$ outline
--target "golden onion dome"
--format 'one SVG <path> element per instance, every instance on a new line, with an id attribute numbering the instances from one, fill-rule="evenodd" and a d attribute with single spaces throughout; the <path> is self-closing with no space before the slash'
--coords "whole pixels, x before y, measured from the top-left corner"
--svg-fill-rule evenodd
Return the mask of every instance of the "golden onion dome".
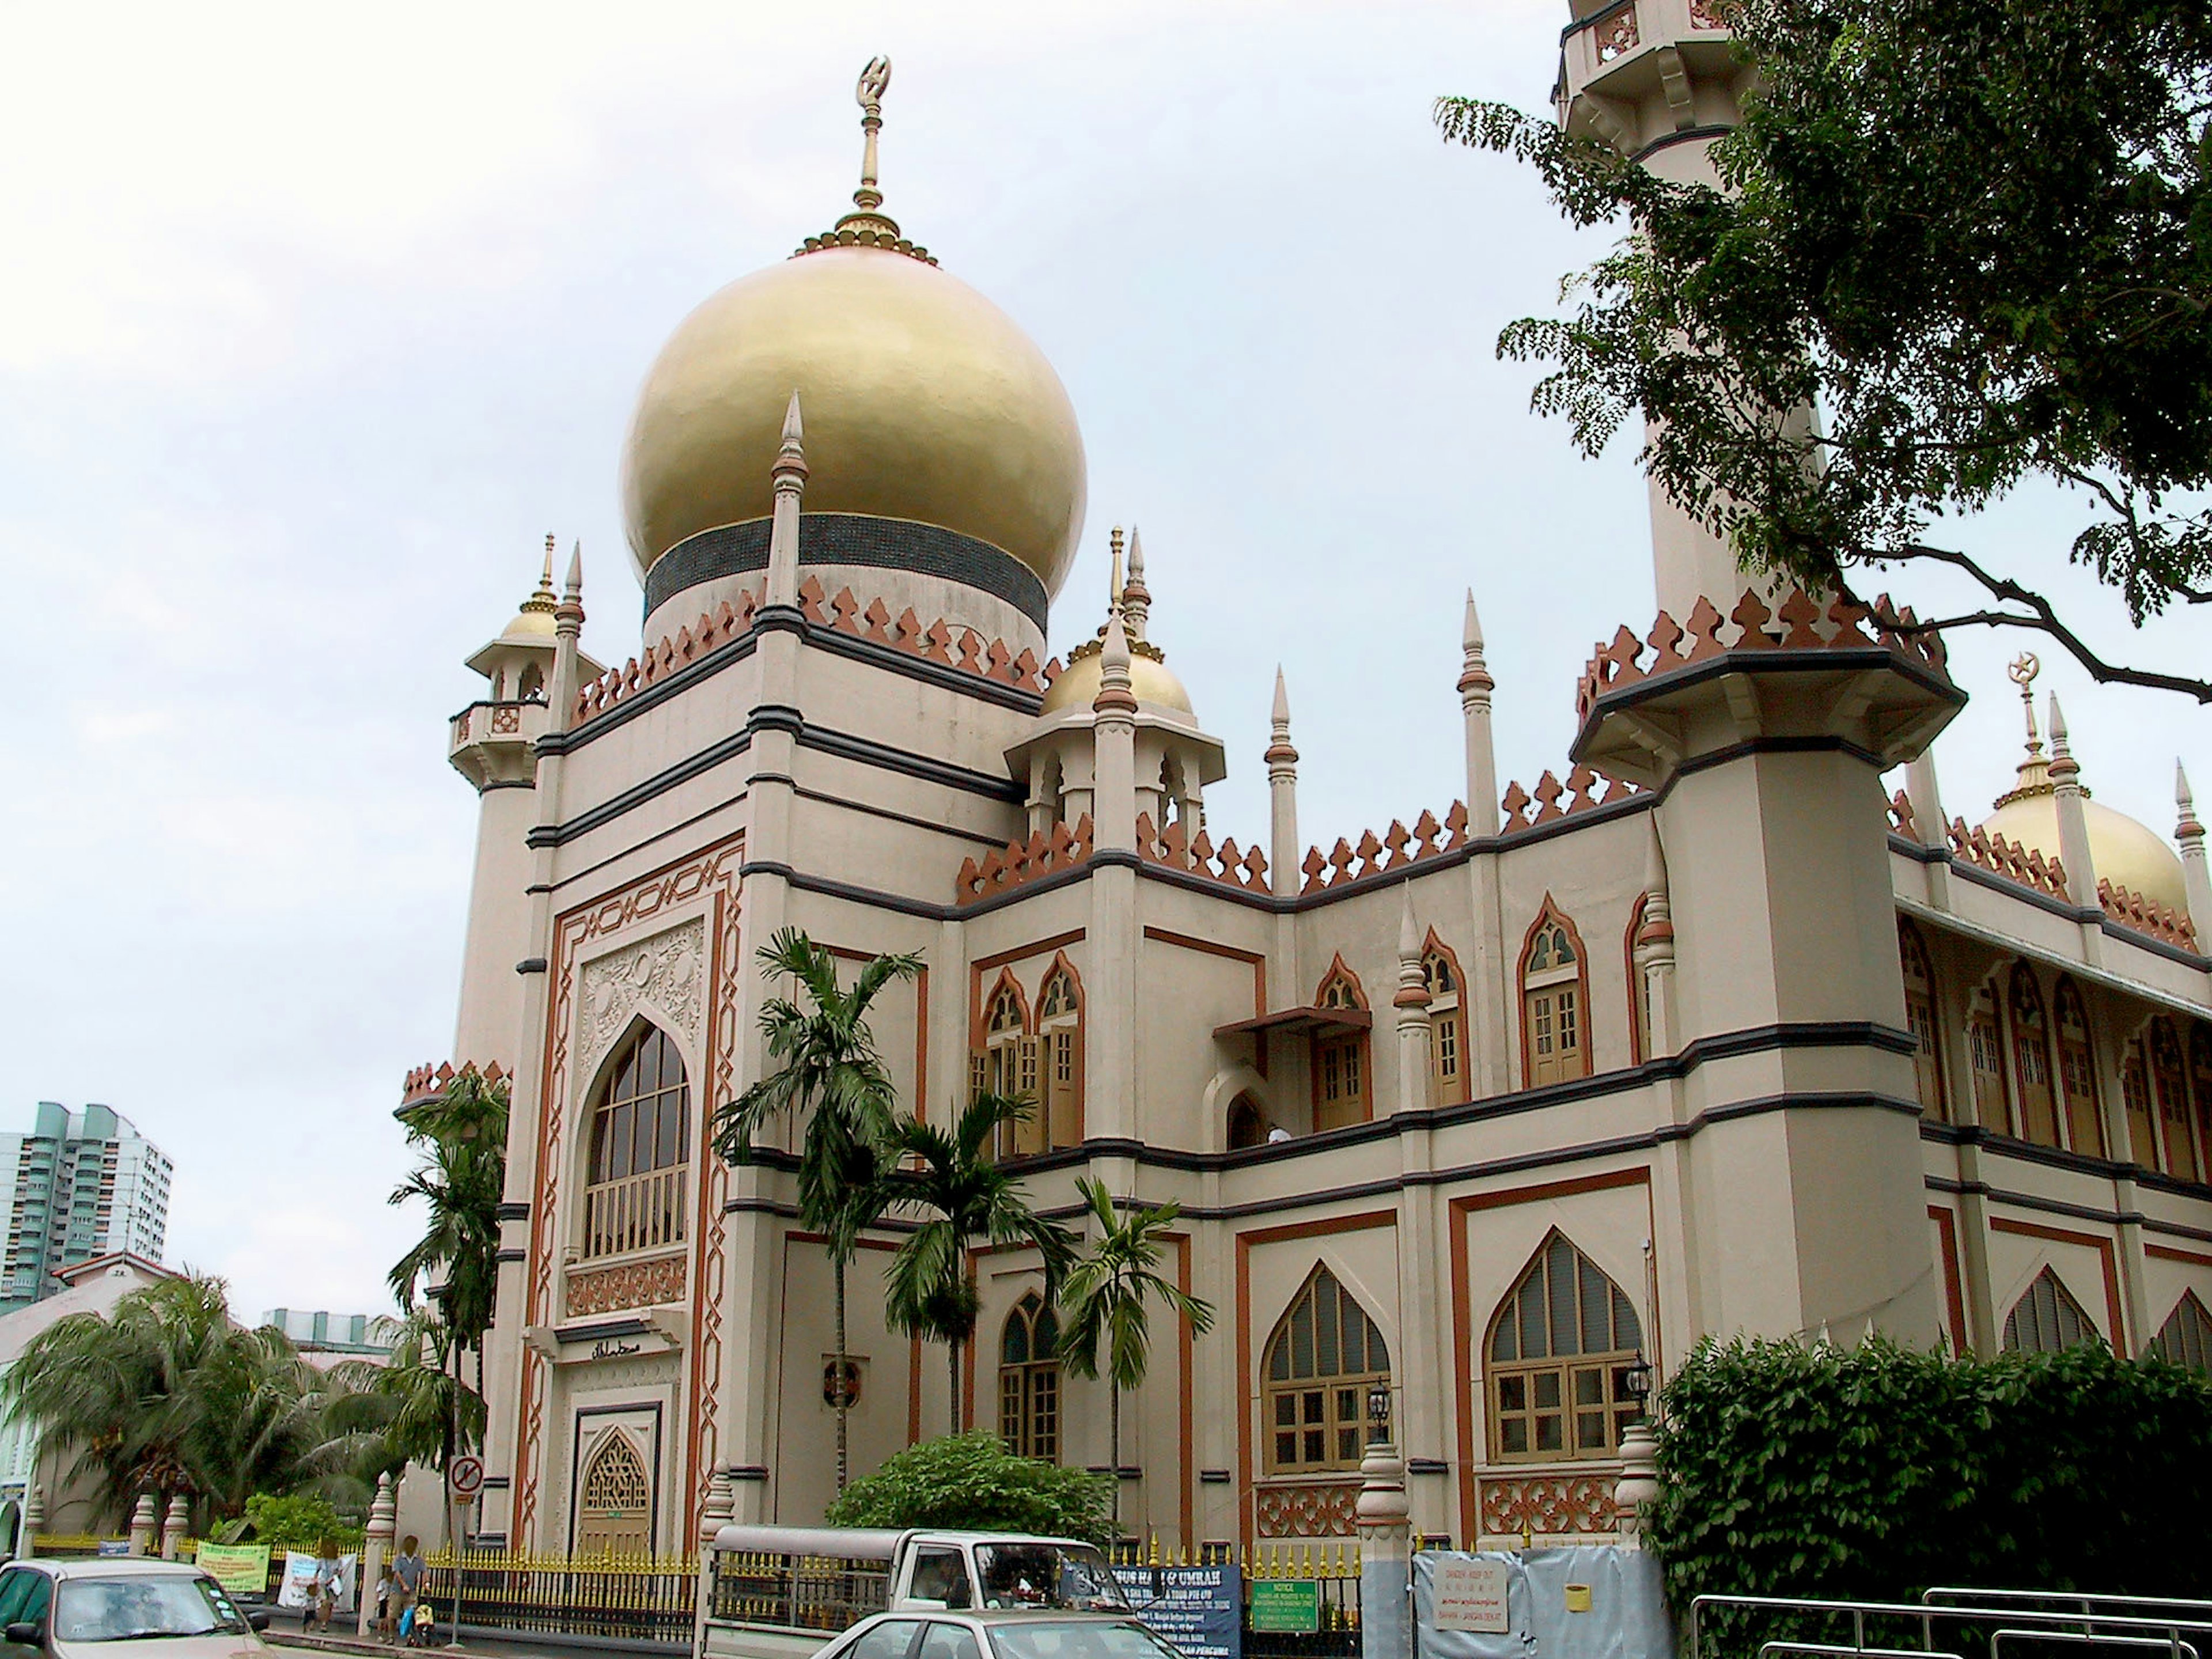
<path id="1" fill-rule="evenodd" d="M 552 582 L 552 564 L 556 538 L 550 534 L 546 537 L 544 561 L 540 580 L 535 590 L 521 603 L 517 614 L 498 636 L 497 643 L 550 647 L 555 644 L 556 633 L 555 613 L 558 603 Z"/>
<path id="2" fill-rule="evenodd" d="M 1041 719 L 1067 709 L 1090 710 L 1101 688 L 1103 650 L 1099 641 L 1092 640 L 1073 647 L 1062 671 L 1047 689 L 1040 709 Z M 1140 705 L 1152 704 L 1195 717 L 1189 695 L 1177 676 L 1166 665 L 1160 648 L 1143 641 L 1130 641 L 1132 692 Z"/>
<path id="3" fill-rule="evenodd" d="M 866 146 L 856 210 L 785 263 L 733 282 L 710 297 L 678 325 L 647 375 L 623 452 L 622 484 L 628 538 L 641 578 L 668 550 L 703 531 L 765 520 L 773 513 L 772 469 L 790 396 L 799 392 L 805 429 L 806 514 L 848 514 L 927 526 L 999 549 L 1034 574 L 1048 598 L 1059 589 L 1073 562 L 1085 507 L 1086 462 L 1073 410 L 1062 383 L 1037 347 L 1001 310 L 901 235 L 877 188 L 877 146 L 890 64 L 874 59 L 857 86 Z"/>
<path id="4" fill-rule="evenodd" d="M 2098 879 L 2140 893 L 2145 899 L 2171 907 L 2179 915 L 2188 913 L 2186 885 L 2180 858 L 2164 839 L 2146 824 L 2093 799 L 2084 799 L 2083 810 L 2091 855 Z M 2008 798 L 1980 825 L 1986 835 L 2002 836 L 2026 850 L 2039 851 L 2046 860 L 2063 857 L 2055 794 L 2047 788 Z"/>

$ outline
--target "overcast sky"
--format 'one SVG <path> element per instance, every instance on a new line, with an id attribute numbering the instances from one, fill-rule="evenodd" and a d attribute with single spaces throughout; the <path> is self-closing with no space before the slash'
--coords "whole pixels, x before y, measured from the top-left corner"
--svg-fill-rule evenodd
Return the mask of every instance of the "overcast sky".
<path id="1" fill-rule="evenodd" d="M 1626 450 L 1589 464 L 1525 407 L 1531 371 L 1493 359 L 1500 325 L 1552 303 L 1558 276 L 1606 245 L 1565 233 L 1528 177 L 1435 137 L 1429 100 L 1457 91 L 1544 106 L 1565 0 L 1233 3 L 717 4 L 624 7 L 12 7 L 0 21 L 0 617 L 9 667 L 0 1122 L 25 1122 L 36 1099 L 114 1104 L 176 1159 L 170 1259 L 228 1276 L 236 1308 L 377 1309 L 411 1218 L 384 1203 L 407 1159 L 392 1112 L 405 1068 L 448 1054 L 477 803 L 444 761 L 445 721 L 482 684 L 460 665 L 529 590 L 546 532 L 585 548 L 588 650 L 611 663 L 635 651 L 641 599 L 620 541 L 616 456 L 641 371 L 678 319 L 720 283 L 783 256 L 844 210 L 859 159 L 852 80 L 872 52 L 894 57 L 882 161 L 888 210 L 1033 334 L 1069 386 L 1089 447 L 1091 519 L 1052 630 L 1059 651 L 1096 626 L 1109 526 L 1142 525 L 1159 640 L 1233 763 L 1208 812 L 1218 831 L 1264 840 L 1267 705 L 1278 659 L 1290 676 L 1306 838 L 1324 842 L 1443 805 L 1463 789 L 1455 691 L 1461 592 L 1476 590 L 1497 673 L 1501 777 L 1565 768 L 1574 678 L 1593 641 L 1652 612 L 1643 490 Z M 2097 796 L 2170 831 L 2174 754 L 2212 763 L 2203 715 L 2169 698 L 2101 691 L 2045 651 Z M 2042 497 L 1950 532 L 1991 559 L 2036 568 L 2108 645 L 2201 669 L 2203 634 L 2175 622 L 2132 641 L 2118 608 L 2055 569 L 2069 503 Z M 1978 698 L 1938 744 L 1948 806 L 1974 815 L 2009 780 L 2019 714 L 2001 669 L 2021 640 L 1960 640 L 1953 664 Z"/>

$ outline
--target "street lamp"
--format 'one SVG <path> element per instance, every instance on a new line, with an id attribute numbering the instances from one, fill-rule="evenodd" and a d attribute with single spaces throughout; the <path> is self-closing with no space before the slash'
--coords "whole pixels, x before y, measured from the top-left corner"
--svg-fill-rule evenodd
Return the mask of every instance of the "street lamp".
<path id="1" fill-rule="evenodd" d="M 1638 1352 L 1635 1359 L 1621 1372 L 1621 1383 L 1624 1390 L 1641 1408 L 1650 1393 L 1653 1379 L 1653 1367 Z"/>
<path id="2" fill-rule="evenodd" d="M 1370 1444 L 1387 1443 L 1389 1438 L 1390 1389 L 1388 1380 L 1378 1380 L 1370 1384 L 1366 1397 L 1366 1407 L 1369 1426 L 1368 1441 Z"/>

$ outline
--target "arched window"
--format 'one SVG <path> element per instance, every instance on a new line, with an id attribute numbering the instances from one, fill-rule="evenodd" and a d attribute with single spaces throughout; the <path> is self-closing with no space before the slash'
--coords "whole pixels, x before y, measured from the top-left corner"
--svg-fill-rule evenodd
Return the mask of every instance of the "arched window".
<path id="1" fill-rule="evenodd" d="M 526 701 L 543 701 L 545 696 L 543 672 L 538 664 L 532 663 L 525 666 L 520 676 L 519 693 L 520 699 Z"/>
<path id="2" fill-rule="evenodd" d="M 2006 1351 L 2051 1353 L 2098 1337 L 2094 1323 L 2048 1267 L 2045 1268 L 2027 1288 L 2007 1316 L 2002 1338 Z"/>
<path id="3" fill-rule="evenodd" d="M 1589 1075 L 1589 1065 L 1586 1015 L 1588 976 L 1580 943 L 1571 923 L 1555 909 L 1548 897 L 1524 945 L 1519 972 L 1523 1017 L 1523 1068 L 1525 1086 L 1533 1087 Z"/>
<path id="4" fill-rule="evenodd" d="M 592 1455 L 581 1483 L 577 1511 L 576 1555 L 592 1558 L 647 1555 L 651 1553 L 653 1531 L 650 1477 L 643 1460 L 628 1436 L 618 1431 L 610 1433 Z"/>
<path id="5" fill-rule="evenodd" d="M 2161 1018 L 2152 1024 L 2148 1036 L 2151 1073 L 2154 1085 L 2163 1151 L 2163 1167 L 2167 1174 L 2191 1182 L 2200 1178 L 2193 1147 L 2182 1050 L 2172 1020 Z"/>
<path id="6" fill-rule="evenodd" d="M 1899 918 L 1899 936 L 1908 1028 L 1915 1041 L 1914 1060 L 1917 1097 L 1924 1115 L 1941 1120 L 1948 1116 L 1942 1081 L 1940 1034 L 1936 1009 L 1934 976 L 1925 944 L 1918 930 L 1910 921 Z"/>
<path id="7" fill-rule="evenodd" d="M 2077 1153 L 2100 1158 L 2106 1154 L 2092 1036 L 2080 993 L 2070 978 L 2060 978 L 2054 998 L 2060 1068 L 2070 1148 Z"/>
<path id="8" fill-rule="evenodd" d="M 2026 963 L 2018 963 L 2013 969 L 2008 990 L 2014 1072 L 2018 1082 L 2021 1124 L 2025 1139 L 2052 1148 L 2060 1146 L 2057 1103 L 2051 1067 L 2048 1024 L 2039 988 Z"/>
<path id="9" fill-rule="evenodd" d="M 686 1183 L 690 1144 L 690 1094 L 685 1068 L 674 1041 L 658 1027 L 641 1022 L 609 1065 L 592 1117 L 586 1194 L 583 1255 L 592 1256 L 654 1249 L 678 1243 L 685 1237 Z"/>
<path id="10" fill-rule="evenodd" d="M 1003 1125 L 999 1131 L 995 1155 L 1003 1160 L 1042 1149 L 1040 1115 L 1037 1107 L 1038 1048 L 1029 1030 L 1028 1008 L 1020 988 L 1009 970 L 1003 970 L 987 1002 L 976 1049 L 971 1056 L 971 1084 L 974 1092 L 1024 1098 L 1032 1103 L 1027 1121 Z"/>
<path id="11" fill-rule="evenodd" d="M 2203 1371 L 2212 1370 L 2212 1316 L 2193 1291 L 2186 1292 L 2150 1343 L 2150 1352 L 2168 1363 Z"/>
<path id="12" fill-rule="evenodd" d="M 1000 1381 L 1001 1439 L 1010 1452 L 1050 1463 L 1057 1458 L 1060 1370 L 1055 1350 L 1059 1338 L 1054 1311 L 1034 1292 L 1024 1296 L 1008 1316 L 1002 1334 Z"/>
<path id="13" fill-rule="evenodd" d="M 1467 1000 L 1455 957 L 1431 933 L 1422 962 L 1424 985 L 1428 996 L 1431 1033 L 1431 1103 L 1437 1104 L 1455 1103 L 1472 1098 L 1468 1063 L 1466 1011 Z"/>
<path id="14" fill-rule="evenodd" d="M 1999 1024 L 1992 990 L 1986 983 L 1975 990 L 1968 1007 L 1967 1027 L 1975 1120 L 1982 1127 L 1998 1134 L 2011 1134 L 2010 1093 L 2002 1053 Z"/>
<path id="15" fill-rule="evenodd" d="M 1042 1076 L 1042 1097 L 1037 1104 L 1037 1130 L 1046 1148 L 1079 1146 L 1082 1141 L 1083 1012 L 1080 987 L 1073 969 L 1063 958 L 1049 971 L 1040 992 L 1036 1018 Z"/>
<path id="16" fill-rule="evenodd" d="M 1227 1144 L 1230 1149 L 1236 1150 L 1258 1146 L 1266 1144 L 1268 1130 L 1266 1117 L 1249 1093 L 1239 1093 L 1231 1103 L 1227 1119 Z"/>
<path id="17" fill-rule="evenodd" d="M 1316 1029 L 1312 1045 L 1314 1123 L 1317 1132 L 1367 1121 L 1370 1115 L 1367 1031 L 1363 1024 L 1348 1023 L 1343 1025 L 1322 1024 Z M 1334 958 L 1317 992 L 1315 1005 L 1318 1010 L 1364 1011 L 1367 1004 L 1356 979 L 1339 957 Z"/>
<path id="18" fill-rule="evenodd" d="M 2155 1115 L 2152 1103 L 2148 1073 L 2143 1053 L 2143 1038 L 2138 1037 L 2130 1042 L 2121 1068 L 2123 1108 L 2130 1144 L 2124 1153 L 2129 1160 L 2148 1170 L 2159 1167 Z"/>
<path id="19" fill-rule="evenodd" d="M 1390 1358 L 1382 1334 L 1372 1319 L 1326 1267 L 1317 1267 L 1277 1324 L 1266 1351 L 1263 1419 L 1268 1428 L 1266 1467 L 1271 1475 L 1358 1468 L 1370 1437 L 1365 1401 L 1370 1386 L 1389 1386 Z"/>
<path id="20" fill-rule="evenodd" d="M 2190 1059 L 2190 1082 L 2194 1102 L 2200 1156 L 2203 1167 L 2203 1179 L 2212 1182 L 2212 1027 L 2198 1022 L 2191 1025 L 2189 1040 Z"/>
<path id="21" fill-rule="evenodd" d="M 1522 1460 L 1605 1457 L 1617 1451 L 1622 1430 L 1642 1417 L 1641 1406 L 1627 1388 L 1627 1370 L 1638 1361 L 1641 1342 L 1640 1324 L 1626 1295 L 1560 1234 L 1552 1233 L 1493 1317 L 1486 1373 L 1493 1446 L 1498 1458 Z"/>

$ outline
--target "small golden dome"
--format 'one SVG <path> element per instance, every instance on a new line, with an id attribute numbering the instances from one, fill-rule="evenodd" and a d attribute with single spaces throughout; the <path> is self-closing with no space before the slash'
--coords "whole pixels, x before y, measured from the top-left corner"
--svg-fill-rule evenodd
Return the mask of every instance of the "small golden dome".
<path id="1" fill-rule="evenodd" d="M 539 583 L 499 636 L 499 643 L 550 647 L 556 642 L 556 632 L 555 612 L 558 603 L 552 584 L 553 536 L 547 536 L 544 563 Z"/>
<path id="2" fill-rule="evenodd" d="M 2186 884 L 2179 857 L 2166 841 L 2149 827 L 2094 799 L 2084 799 L 2083 806 L 2091 855 L 2098 878 L 2143 895 L 2144 899 L 2169 906 L 2179 915 L 2187 915 Z M 2063 857 L 2055 793 L 2033 791 L 2006 800 L 1980 827 L 1990 836 L 2000 835 L 2027 850 L 2039 851 L 2046 860 Z M 2076 898 L 2093 902 L 2094 896 L 2076 894 Z"/>
<path id="3" fill-rule="evenodd" d="M 1073 406 L 1053 368 L 1030 338 L 988 299 L 930 262 L 887 246 L 831 245 L 738 280 L 709 298 L 678 326 L 647 375 L 622 460 L 627 535 L 641 576 L 667 550 L 702 530 L 769 517 L 773 503 L 771 472 L 791 392 L 800 393 L 808 476 L 804 509 L 927 523 L 981 541 L 1014 556 L 1054 593 L 1072 565 L 1085 506 L 1086 463 Z"/>
<path id="4" fill-rule="evenodd" d="M 1046 690 L 1040 710 L 1041 718 L 1071 708 L 1091 709 L 1102 685 L 1103 651 L 1100 641 L 1092 640 L 1073 647 L 1061 672 Z M 1143 641 L 1130 641 L 1132 691 L 1140 705 L 1152 704 L 1195 717 L 1189 695 L 1177 676 L 1166 665 L 1160 648 Z"/>

